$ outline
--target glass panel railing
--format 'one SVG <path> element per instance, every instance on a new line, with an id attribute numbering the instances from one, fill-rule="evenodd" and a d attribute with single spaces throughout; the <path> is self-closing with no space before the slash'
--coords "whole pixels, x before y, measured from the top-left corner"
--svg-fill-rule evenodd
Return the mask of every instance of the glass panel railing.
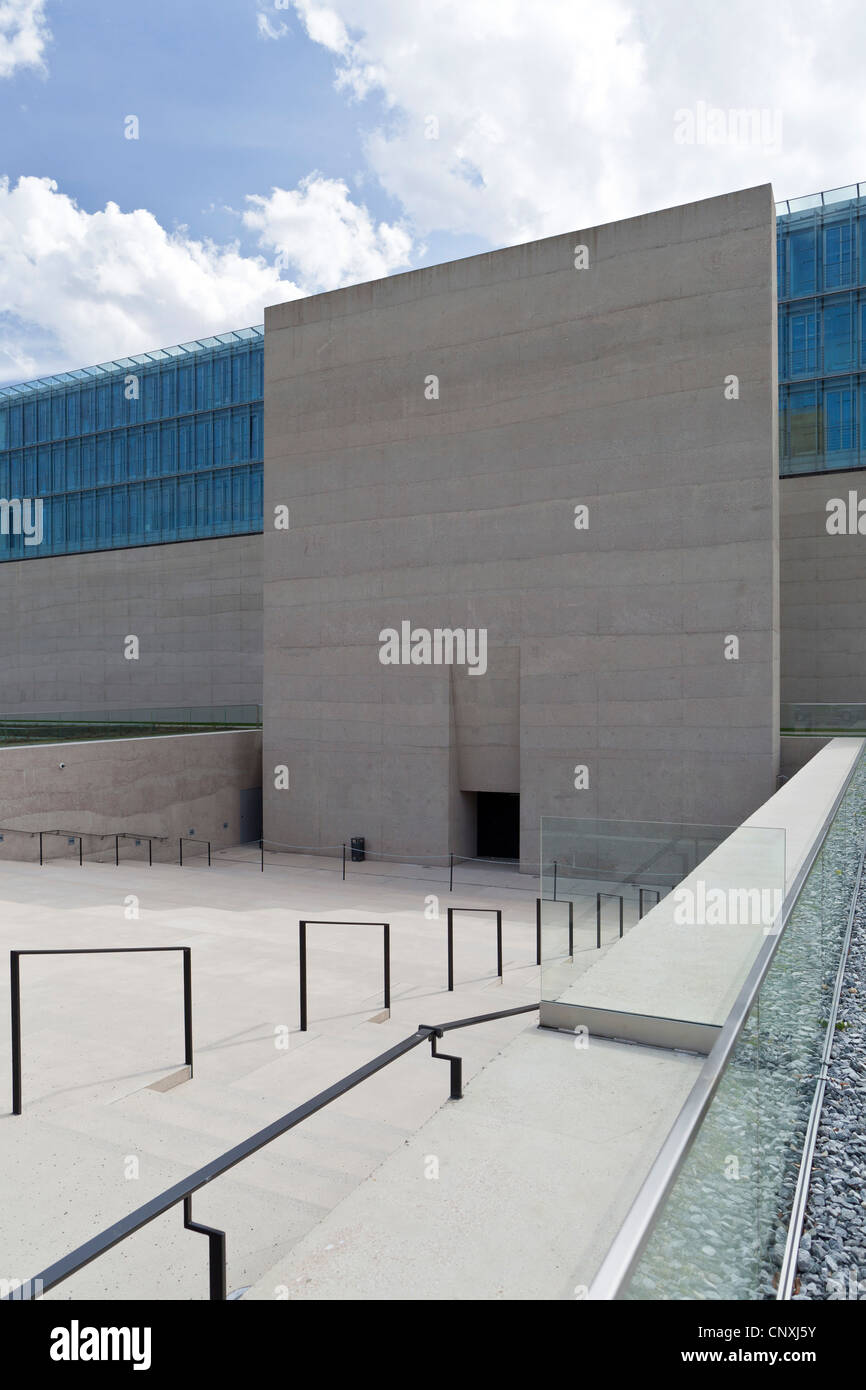
<path id="1" fill-rule="evenodd" d="M 253 728 L 261 726 L 261 707 L 257 705 L 157 707 L 125 710 L 110 710 L 45 714 L 0 716 L 0 746 L 23 744 L 150 736 L 238 728 Z"/>
<path id="2" fill-rule="evenodd" d="M 781 706 L 780 731 L 785 734 L 847 735 L 858 736 L 866 733 L 866 704 L 856 703 L 784 702 Z"/>
<path id="3" fill-rule="evenodd" d="M 541 831 L 542 1001 L 575 1008 L 677 1020 L 713 1027 L 722 1025 L 759 951 L 781 912 L 785 887 L 785 833 L 777 828 L 747 825 L 736 827 L 693 824 L 543 817 Z M 566 904 L 571 904 L 572 934 Z"/>
<path id="4" fill-rule="evenodd" d="M 766 975 L 691 1148 L 623 1295 L 629 1299 L 754 1300 L 775 1298 L 795 1188 L 827 1027 L 828 1003 L 843 946 L 866 833 L 866 760 L 861 757 L 819 852 L 791 912 Z"/>

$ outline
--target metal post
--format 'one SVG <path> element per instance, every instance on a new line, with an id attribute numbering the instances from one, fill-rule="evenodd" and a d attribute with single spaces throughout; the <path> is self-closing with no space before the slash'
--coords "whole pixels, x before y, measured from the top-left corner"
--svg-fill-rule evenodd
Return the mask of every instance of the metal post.
<path id="1" fill-rule="evenodd" d="M 211 1301 L 226 1301 L 227 1295 L 226 1260 L 226 1237 L 224 1231 L 214 1230 L 208 1233 L 209 1251 L 209 1297 Z"/>
<path id="2" fill-rule="evenodd" d="M 449 893 L 453 891 L 453 866 L 454 856 L 452 851 L 449 855 Z"/>
<path id="3" fill-rule="evenodd" d="M 12 1066 L 12 1085 L 13 1115 L 22 1114 L 21 1055 L 20 977 L 20 965 L 19 952 L 12 950 L 10 954 L 11 1016 Z"/>
<path id="4" fill-rule="evenodd" d="M 149 867 L 152 867 L 153 862 L 152 853 L 152 837 L 148 837 L 149 855 Z"/>
<path id="5" fill-rule="evenodd" d="M 455 1101 L 463 1098 L 462 1081 L 462 1058 L 449 1054 L 440 1053 L 437 1049 L 437 1041 L 444 1035 L 440 1032 L 435 1032 L 430 1035 L 431 1051 L 431 1056 L 438 1060 L 446 1060 L 450 1065 L 450 1098 Z"/>
<path id="6" fill-rule="evenodd" d="M 179 866 L 182 867 L 183 865 L 183 839 L 181 836 L 179 839 Z"/>
<path id="7" fill-rule="evenodd" d="M 261 863 L 260 865 L 262 874 L 264 871 L 264 841 L 262 837 L 260 840 L 260 859 Z"/>
<path id="8" fill-rule="evenodd" d="M 83 836 L 79 835 L 79 863 L 80 867 L 83 866 Z"/>
<path id="9" fill-rule="evenodd" d="M 557 899 L 557 861 L 553 861 L 554 872 L 553 891 L 553 900 L 556 901 Z"/>
<path id="10" fill-rule="evenodd" d="M 301 920 L 299 924 L 299 975 L 300 997 L 300 1031 L 307 1031 L 307 971 L 306 948 L 306 921 Z"/>
<path id="11" fill-rule="evenodd" d="M 193 1074 L 193 1041 L 192 1016 L 191 948 L 184 947 L 183 952 L 183 982 L 184 1004 L 184 1032 L 185 1062 L 189 1069 L 190 1079 Z"/>
<path id="12" fill-rule="evenodd" d="M 497 923 L 497 971 L 500 982 L 503 977 L 503 960 L 502 937 L 502 909 L 496 909 Z"/>
<path id="13" fill-rule="evenodd" d="M 209 1301 L 226 1301 L 227 1295 L 226 1266 L 226 1237 L 224 1231 L 194 1222 L 192 1218 L 192 1197 L 187 1195 L 184 1199 L 183 1211 L 185 1228 L 194 1232 L 206 1235 L 208 1239 L 209 1284 Z"/>
<path id="14" fill-rule="evenodd" d="M 119 866 L 119 835 L 116 834 L 114 838 L 115 838 L 115 867 Z"/>
<path id="15" fill-rule="evenodd" d="M 40 866 L 43 866 L 43 832 L 39 831 L 39 862 Z"/>
<path id="16" fill-rule="evenodd" d="M 391 980 L 390 963 L 390 924 L 383 924 L 384 942 L 384 1009 L 390 1013 Z"/>
<path id="17" fill-rule="evenodd" d="M 569 955 L 573 960 L 574 952 L 574 918 L 573 913 L 574 905 L 573 900 L 569 900 L 569 921 L 568 925 L 569 945 Z"/>
<path id="18" fill-rule="evenodd" d="M 601 893 L 597 891 L 597 949 L 601 949 Z"/>
<path id="19" fill-rule="evenodd" d="M 643 917 L 645 911 L 644 904 L 644 895 L 652 892 L 656 892 L 656 902 L 653 906 L 658 905 L 661 899 L 661 894 L 660 890 L 652 887 L 647 888 L 639 887 L 639 919 Z"/>
<path id="20" fill-rule="evenodd" d="M 623 919 L 624 907 L 624 895 L 619 895 L 619 937 L 623 938 L 624 923 Z"/>
<path id="21" fill-rule="evenodd" d="M 541 942 L 542 920 L 542 900 L 539 896 L 536 900 L 536 964 L 541 965 Z"/>
<path id="22" fill-rule="evenodd" d="M 209 840 L 207 841 L 208 853 L 208 867 L 211 867 L 212 860 L 211 859 L 211 841 Z"/>
<path id="23" fill-rule="evenodd" d="M 463 1097 L 462 1080 L 462 1058 L 457 1056 L 450 1056 L 450 1098 L 457 1101 Z"/>
<path id="24" fill-rule="evenodd" d="M 343 841 L 342 848 L 342 880 L 345 881 L 346 877 L 346 845 Z"/>
<path id="25" fill-rule="evenodd" d="M 448 991 L 453 991 L 454 985 L 453 931 L 453 907 L 447 908 L 447 962 L 448 982 L 447 987 Z"/>

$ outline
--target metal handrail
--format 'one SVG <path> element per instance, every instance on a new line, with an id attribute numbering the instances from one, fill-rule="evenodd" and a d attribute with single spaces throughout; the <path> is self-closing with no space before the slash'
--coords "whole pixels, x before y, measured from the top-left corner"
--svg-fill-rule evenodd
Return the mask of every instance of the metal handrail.
<path id="1" fill-rule="evenodd" d="M 543 898 L 539 896 L 536 900 L 536 964 L 540 966 L 542 962 L 542 902 L 557 902 L 556 898 Z M 573 961 L 574 953 L 574 904 L 573 899 L 562 899 L 558 901 L 568 906 L 568 939 L 569 943 L 568 958 Z"/>
<path id="2" fill-rule="evenodd" d="M 612 1300 L 622 1296 L 661 1214 L 662 1210 L 695 1140 L 775 956 L 789 918 L 863 756 L 862 750 L 849 771 L 787 893 L 780 915 L 779 924 L 763 943 L 732 1008 L 690 1092 L 640 1188 L 589 1289 L 588 1298 L 599 1301 Z"/>
<path id="3" fill-rule="evenodd" d="M 211 839 L 206 840 L 191 836 L 182 836 L 178 837 L 179 853 L 179 866 L 183 868 L 183 847 L 184 843 L 198 843 L 207 845 L 207 860 L 209 869 L 212 865 L 212 856 Z"/>
<path id="4" fill-rule="evenodd" d="M 383 975 L 384 1013 L 390 1017 L 391 990 L 390 922 L 371 922 L 352 920 L 316 919 L 300 919 L 299 924 L 299 1009 L 300 1031 L 305 1032 L 308 1027 L 307 947 L 307 925 L 373 926 L 383 928 Z"/>
<path id="5" fill-rule="evenodd" d="M 168 842 L 172 837 L 153 834 L 146 832 L 126 832 L 89 830 L 82 832 L 61 828 L 49 828 L 9 827 L 0 826 L 0 833 L 15 833 L 33 835 L 39 834 L 77 837 L 84 836 L 91 836 L 97 838 L 111 838 L 117 836 Z"/>
<path id="6" fill-rule="evenodd" d="M 39 864 L 44 867 L 43 840 L 45 836 L 65 837 L 70 840 L 79 839 L 79 866 L 83 866 L 84 861 L 83 848 L 83 840 L 85 836 L 98 839 L 113 839 L 115 851 L 115 866 L 119 866 L 119 838 L 132 838 L 138 841 L 148 840 L 148 861 L 151 868 L 153 863 L 152 846 L 153 840 L 168 842 L 168 837 L 151 835 L 134 832 L 102 832 L 98 831 L 76 832 L 60 829 L 49 829 L 33 832 L 39 836 Z"/>
<path id="7" fill-rule="evenodd" d="M 496 925 L 497 978 L 502 982 L 503 974 L 502 909 L 470 906 L 466 907 L 448 906 L 447 911 L 447 990 L 452 993 L 454 989 L 454 916 L 455 912 L 495 915 Z"/>
<path id="8" fill-rule="evenodd" d="M 619 938 L 622 939 L 624 932 L 624 894 L 613 892 L 605 892 L 597 891 L 596 899 L 597 949 L 601 949 L 602 941 L 602 898 L 619 899 Z"/>
<path id="9" fill-rule="evenodd" d="M 22 1055 L 21 1020 L 20 957 L 34 956 L 161 953 L 178 951 L 182 952 L 183 962 L 184 1062 L 191 1080 L 193 1073 L 193 1040 L 192 1015 L 191 948 L 187 946 L 148 946 L 150 947 L 93 948 L 14 949 L 10 951 L 10 999 L 13 1115 L 18 1116 L 22 1114 Z"/>
<path id="10" fill-rule="evenodd" d="M 244 1160 L 426 1041 L 431 1042 L 431 1056 L 451 1063 L 451 1095 L 455 1100 L 462 1097 L 461 1059 L 437 1053 L 436 1043 L 446 1032 L 528 1012 L 536 1012 L 540 1006 L 535 1003 L 435 1025 L 420 1025 L 414 1033 L 210 1162 L 109 1227 L 5 1296 L 6 1301 L 17 1300 L 32 1301 L 60 1283 L 181 1202 L 184 1206 L 184 1223 L 187 1228 L 207 1234 L 209 1239 L 209 1278 L 211 1299 L 225 1299 L 225 1233 L 192 1223 L 192 1195 Z"/>

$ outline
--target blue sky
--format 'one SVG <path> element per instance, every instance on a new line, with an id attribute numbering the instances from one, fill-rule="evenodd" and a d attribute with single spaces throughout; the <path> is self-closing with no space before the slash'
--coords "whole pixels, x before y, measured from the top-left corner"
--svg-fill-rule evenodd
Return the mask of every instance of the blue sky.
<path id="1" fill-rule="evenodd" d="M 278 42 L 258 36 L 256 0 L 152 0 L 140 5 L 111 4 L 109 0 L 57 0 L 46 7 L 53 39 L 46 49 L 47 72 L 22 71 L 14 81 L 0 84 L 0 126 L 3 130 L 3 172 L 14 178 L 37 173 L 57 180 L 63 190 L 91 211 L 113 199 L 124 209 L 147 207 L 167 229 L 186 224 L 195 234 L 223 241 L 236 238 L 252 253 L 256 243 L 229 209 L 242 209 L 247 192 L 266 192 L 274 185 L 291 189 L 313 169 L 351 183 L 364 179 L 363 200 L 377 217 L 399 217 L 399 206 L 368 173 L 362 149 L 362 133 L 383 120 L 383 103 L 379 94 L 352 104 L 334 90 L 334 65 L 326 50 L 311 41 L 296 14 L 267 10 L 273 24 L 284 23 L 290 32 Z M 483 240 L 469 236 L 464 249 L 446 234 L 423 260 L 438 260 L 480 249 Z M 123 118 L 132 112 L 140 118 L 140 140 L 124 139 Z"/>
<path id="2" fill-rule="evenodd" d="M 817 23 L 814 0 L 728 0 L 725 6 L 701 0 L 544 0 L 279 0 L 153 0 L 136 6 L 101 0 L 3 0 L 0 20 L 0 382 L 19 380 L 261 321 L 265 304 L 769 181 L 780 198 L 845 184 L 866 175 L 859 163 L 866 118 L 861 69 L 866 13 L 859 0 L 824 0 Z M 124 120 L 138 117 L 139 139 L 124 138 Z M 699 112 L 718 113 L 709 135 Z"/>

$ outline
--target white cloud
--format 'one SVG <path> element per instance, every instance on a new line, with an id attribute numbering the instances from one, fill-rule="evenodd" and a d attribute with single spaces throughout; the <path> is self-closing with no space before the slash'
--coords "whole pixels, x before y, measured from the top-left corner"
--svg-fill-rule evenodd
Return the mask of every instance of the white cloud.
<path id="1" fill-rule="evenodd" d="M 45 13 L 45 0 L 0 0 L 0 78 L 10 77 L 20 68 L 44 68 L 44 51 L 51 37 Z"/>
<path id="2" fill-rule="evenodd" d="M 221 245 L 191 237 L 184 228 L 169 233 L 148 210 L 122 211 L 110 201 L 102 211 L 87 212 L 48 178 L 0 179 L 0 378 L 9 382 L 131 354 L 260 322 L 266 305 L 388 273 L 408 261 L 412 244 L 402 228 L 372 221 L 366 209 L 353 203 L 344 184 L 312 175 L 296 191 L 273 189 L 268 197 L 252 196 L 243 219 L 268 255 L 244 255 L 236 245 Z"/>
<path id="3" fill-rule="evenodd" d="M 122 356 L 262 321 L 264 304 L 299 296 L 303 291 L 260 257 L 244 257 L 235 246 L 219 246 L 165 230 L 148 210 L 125 213 L 110 201 L 102 212 L 87 213 L 47 178 L 25 177 L 13 188 L 8 179 L 0 180 L 0 301 L 7 317 L 0 327 L 0 374 L 9 381 Z"/>
<path id="4" fill-rule="evenodd" d="M 411 5 L 401 0 L 293 0 L 310 37 L 334 55 L 336 85 L 354 99 L 382 99 L 381 115 L 368 105 L 366 151 L 373 170 L 423 236 L 434 230 L 473 234 L 493 244 L 507 244 L 768 181 L 782 197 L 848 183 L 866 173 L 860 164 L 866 109 L 862 69 L 866 8 L 856 0 L 673 0 L 547 0 L 451 0 Z M 674 113 L 701 103 L 724 110 L 754 109 L 782 117 L 782 147 L 742 140 L 712 145 L 676 143 Z M 424 138 L 430 116 L 439 120 L 439 139 Z"/>
<path id="5" fill-rule="evenodd" d="M 273 189 L 269 196 L 250 195 L 246 201 L 252 206 L 242 215 L 245 226 L 258 234 L 259 245 L 276 253 L 280 267 L 294 266 L 305 289 L 312 293 L 334 289 L 344 285 L 383 277 L 396 269 L 410 265 L 412 238 L 402 226 L 382 222 L 375 224 L 366 208 L 352 202 L 345 182 L 311 174 L 295 190 Z"/>

